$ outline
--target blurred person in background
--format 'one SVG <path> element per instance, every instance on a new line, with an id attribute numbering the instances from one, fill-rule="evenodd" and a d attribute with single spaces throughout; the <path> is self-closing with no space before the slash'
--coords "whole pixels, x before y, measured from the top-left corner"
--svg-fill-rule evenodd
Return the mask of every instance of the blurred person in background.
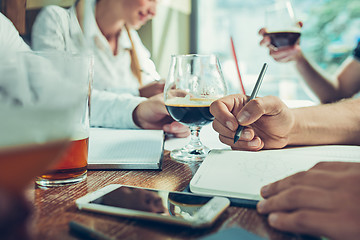
<path id="1" fill-rule="evenodd" d="M 90 122 L 92 126 L 120 128 L 132 128 L 161 129 L 178 137 L 187 137 L 190 131 L 181 124 L 172 121 L 167 112 L 161 96 L 159 94 L 163 92 L 164 82 L 152 81 L 158 77 L 154 64 L 150 59 L 150 55 L 148 51 L 143 45 L 135 29 L 138 29 L 156 14 L 157 1 L 153 0 L 90 0 L 85 2 L 77 1 L 69 10 L 56 6 L 49 6 L 43 9 L 34 23 L 32 35 L 32 45 L 34 50 L 56 50 L 80 53 L 90 53 L 94 55 L 94 74 L 93 89 L 91 99 L 91 118 Z M 92 11 L 85 11 L 86 15 L 82 24 L 83 12 L 87 8 Z"/>
<path id="2" fill-rule="evenodd" d="M 305 56 L 300 46 L 300 39 L 292 46 L 280 47 L 278 48 L 273 46 L 265 28 L 262 28 L 258 33 L 264 37 L 259 44 L 268 48 L 270 56 L 276 61 L 281 63 L 294 62 L 298 71 L 308 85 L 318 97 L 322 103 L 328 103 L 338 101 L 345 98 L 351 98 L 360 91 L 360 40 L 357 46 L 354 50 L 352 56 L 347 58 L 339 68 L 337 72 L 334 76 L 328 76 L 320 71 L 317 66 L 309 61 Z M 298 24 L 302 26 L 302 22 Z"/>
<path id="3" fill-rule="evenodd" d="M 16 179 L 10 179 L 0 180 L 0 239 L 5 240 L 31 239 L 29 219 L 32 207 L 24 195 L 24 186 L 30 183 L 30 178 L 33 178 L 48 165 L 44 164 L 40 165 L 32 166 L 31 174 L 29 170 L 28 175 L 23 179 L 18 176 Z M 176 136 L 187 136 L 190 132 L 182 125 L 178 126 L 169 116 L 162 101 L 161 97 L 155 96 L 138 104 L 131 115 L 136 123 L 145 128 L 157 128 L 162 127 L 167 128 L 168 132 L 172 132 Z M 14 55 L 16 52 L 31 51 L 29 47 L 23 40 L 10 20 L 0 13 L 0 53 L 4 58 L 1 60 L 6 61 L 6 54 Z M 21 150 L 15 149 L 9 152 L 7 147 L 0 147 L 0 169 L 10 173 L 15 170 L 7 167 L 11 161 L 12 153 L 17 154 L 22 154 Z M 5 98 L 9 98 L 8 84 L 5 86 L 0 85 L 0 100 L 7 102 Z M 3 121 L 9 121 L 4 114 Z M 3 134 L 1 137 L 6 139 L 8 136 Z M 10 186 L 12 184 L 20 187 L 16 188 Z M 1 175 L 2 179 L 7 178 Z M 9 186 L 9 181 L 12 183 Z M 6 84 L 6 78 L 4 82 Z M 22 155 L 28 155 L 27 153 Z M 12 166 L 15 164 L 10 164 Z"/>
<path id="4" fill-rule="evenodd" d="M 28 51 L 30 50 L 29 46 L 25 43 L 12 23 L 12 22 L 1 13 L 0 14 L 0 53 L 2 53 L 6 51 Z"/>
<path id="5" fill-rule="evenodd" d="M 164 86 L 164 81 L 153 81 L 159 77 L 154 64 L 150 59 L 149 51 L 143 45 L 136 31 L 156 14 L 157 0 L 91 0 L 83 2 L 77 1 L 69 10 L 56 6 L 49 6 L 43 9 L 34 23 L 32 35 L 32 46 L 34 50 L 58 50 L 79 53 L 85 52 L 93 54 L 95 58 L 94 65 L 94 73 L 93 90 L 91 100 L 91 126 L 121 128 L 139 128 L 161 129 L 178 137 L 186 137 L 189 133 L 188 128 L 172 120 L 168 115 L 161 96 Z M 90 12 L 85 11 L 85 18 L 81 25 L 83 12 L 86 7 L 91 8 Z"/>

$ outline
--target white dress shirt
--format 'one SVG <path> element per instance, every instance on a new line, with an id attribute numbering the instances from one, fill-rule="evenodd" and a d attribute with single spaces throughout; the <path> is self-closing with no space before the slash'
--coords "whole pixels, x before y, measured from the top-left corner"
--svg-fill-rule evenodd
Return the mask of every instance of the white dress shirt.
<path id="1" fill-rule="evenodd" d="M 57 6 L 49 6 L 43 9 L 37 18 L 33 26 L 32 37 L 32 44 L 33 50 L 48 50 L 53 49 L 75 53 L 91 53 L 94 57 L 94 74 L 93 87 L 91 101 L 91 125 L 96 126 L 118 128 L 136 128 L 132 118 L 132 114 L 137 105 L 146 99 L 139 96 L 139 84 L 137 79 L 133 74 L 131 70 L 131 59 L 129 51 L 132 47 L 125 28 L 121 32 L 118 41 L 117 55 L 115 57 L 108 42 L 101 32 L 97 25 L 94 13 L 95 9 L 95 0 L 86 1 L 90 6 L 90 11 L 86 12 L 86 17 L 84 21 L 84 35 L 77 18 L 75 5 L 69 9 L 65 9 Z M 143 74 L 143 83 L 146 84 L 158 77 L 154 64 L 150 59 L 150 54 L 141 41 L 136 31 L 131 29 L 131 33 L 142 70 L 148 74 Z"/>
<path id="2" fill-rule="evenodd" d="M 0 14 L 0 52 L 3 56 L 4 51 L 29 51 L 30 49 L 28 46 L 19 35 L 18 31 L 16 29 L 10 20 L 7 18 L 1 13 Z"/>

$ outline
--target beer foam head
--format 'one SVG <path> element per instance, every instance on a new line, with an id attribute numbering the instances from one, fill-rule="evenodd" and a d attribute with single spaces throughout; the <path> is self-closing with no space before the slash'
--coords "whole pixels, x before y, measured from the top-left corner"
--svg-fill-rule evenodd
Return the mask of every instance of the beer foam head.
<path id="1" fill-rule="evenodd" d="M 20 145 L 36 143 L 43 143 L 62 139 L 66 139 L 72 136 L 75 126 L 79 124 L 83 111 L 87 102 L 88 88 L 88 69 L 83 69 L 80 63 L 76 64 L 68 59 L 64 59 L 63 65 L 54 62 L 50 59 L 33 53 L 7 53 L 8 55 L 0 59 L 0 73 L 2 77 L 0 79 L 0 109 L 2 116 L 0 119 L 0 147 Z M 67 69 L 67 64 L 74 64 Z M 56 57 L 61 60 L 61 55 Z M 75 67 L 79 73 L 75 73 Z"/>
<path id="2" fill-rule="evenodd" d="M 212 102 L 216 100 L 217 99 L 198 98 L 192 97 L 189 95 L 184 96 L 186 97 L 177 97 L 171 98 L 166 100 L 165 104 L 169 106 L 195 106 L 199 107 L 204 106 L 210 106 Z"/>

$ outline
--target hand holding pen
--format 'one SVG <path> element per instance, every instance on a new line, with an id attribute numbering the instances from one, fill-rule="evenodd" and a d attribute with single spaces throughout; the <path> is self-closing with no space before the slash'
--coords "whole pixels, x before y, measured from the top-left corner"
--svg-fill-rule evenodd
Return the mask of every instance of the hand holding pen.
<path id="1" fill-rule="evenodd" d="M 257 95 L 261 85 L 262 81 L 267 69 L 268 65 L 269 64 L 265 63 L 264 64 L 255 85 L 250 97 L 249 101 L 253 100 Z M 239 125 L 236 131 L 234 138 L 234 144 L 238 141 L 242 132 L 245 126 Z"/>
<path id="2" fill-rule="evenodd" d="M 213 102 L 210 108 L 210 112 L 215 118 L 213 122 L 213 127 L 215 131 L 219 133 L 219 138 L 221 142 L 230 146 L 235 150 L 243 150 L 256 151 L 262 149 L 266 149 L 281 148 L 289 144 L 291 139 L 290 137 L 295 124 L 295 120 L 294 111 L 290 110 L 280 99 L 274 96 L 270 96 L 255 98 L 249 102 L 249 97 L 243 94 L 230 95 Z M 234 139 L 235 133 L 239 125 L 244 127 L 239 139 L 235 144 Z"/>

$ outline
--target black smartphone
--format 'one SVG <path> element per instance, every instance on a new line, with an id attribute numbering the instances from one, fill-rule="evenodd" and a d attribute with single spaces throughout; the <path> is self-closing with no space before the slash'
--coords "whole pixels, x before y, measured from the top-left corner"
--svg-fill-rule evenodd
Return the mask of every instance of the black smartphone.
<path id="1" fill-rule="evenodd" d="M 113 184 L 105 187 L 76 200 L 76 204 L 79 209 L 132 218 L 137 218 L 163 222 L 171 224 L 176 224 L 196 228 L 207 227 L 214 223 L 218 216 L 229 206 L 230 202 L 227 198 L 197 195 L 188 193 L 178 192 L 172 192 L 160 190 L 143 188 Z"/>

